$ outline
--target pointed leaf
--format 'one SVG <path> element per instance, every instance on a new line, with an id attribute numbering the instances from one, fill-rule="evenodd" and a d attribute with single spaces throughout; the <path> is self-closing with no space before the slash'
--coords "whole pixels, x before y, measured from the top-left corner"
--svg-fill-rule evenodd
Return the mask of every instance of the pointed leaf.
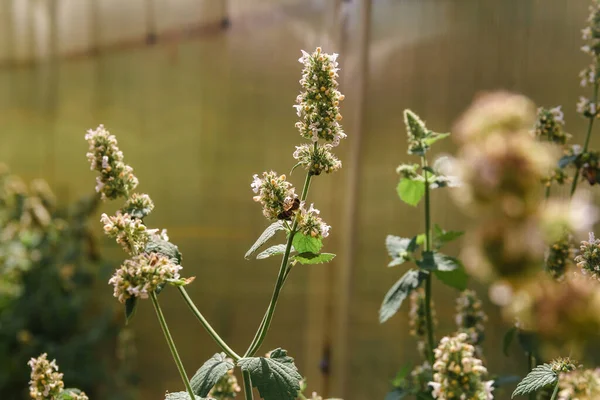
<path id="1" fill-rule="evenodd" d="M 524 395 L 532 393 L 556 383 L 558 379 L 557 373 L 553 371 L 550 364 L 543 364 L 532 369 L 532 370 L 517 386 L 511 397 L 512 398 L 518 395 Z"/>
<path id="2" fill-rule="evenodd" d="M 469 278 L 462 264 L 457 268 L 450 271 L 446 271 L 438 270 L 434 271 L 434 275 L 442 282 L 448 286 L 452 287 L 460 291 L 464 291 L 467 287 Z"/>
<path id="3" fill-rule="evenodd" d="M 185 391 L 179 391 L 181 392 L 167 393 L 165 399 L 166 400 L 190 400 L 190 395 Z M 205 399 L 196 395 L 195 396 L 195 400 L 208 400 L 210 399 Z"/>
<path id="4" fill-rule="evenodd" d="M 317 264 L 326 263 L 332 260 L 336 255 L 331 253 L 322 253 L 318 254 L 310 253 L 300 253 L 292 258 L 302 264 Z"/>
<path id="5" fill-rule="evenodd" d="M 405 262 L 410 260 L 409 255 L 415 251 L 418 246 L 416 243 L 417 239 L 416 237 L 412 239 L 399 237 L 398 236 L 388 235 L 386 238 L 386 247 L 388 251 L 388 254 L 392 257 L 392 261 L 387 265 L 390 267 L 401 264 Z"/>
<path id="6" fill-rule="evenodd" d="M 464 235 L 464 231 L 446 231 L 437 225 L 434 226 L 433 238 L 436 248 L 440 248 L 446 244 L 459 238 Z"/>
<path id="7" fill-rule="evenodd" d="M 288 356 L 286 351 L 279 348 L 272 351 L 269 358 L 260 357 L 242 358 L 237 362 L 243 371 L 249 372 L 251 377 L 253 386 L 257 388 L 262 398 L 266 400 L 295 400 L 298 396 L 300 389 L 300 382 L 303 378 L 298 372 L 292 358 Z"/>
<path id="8" fill-rule="evenodd" d="M 401 200 L 408 204 L 412 206 L 416 206 L 418 204 L 425 193 L 425 185 L 423 181 L 415 180 L 407 178 L 402 178 L 399 183 L 397 187 L 397 192 Z"/>
<path id="9" fill-rule="evenodd" d="M 263 245 L 277 233 L 277 231 L 284 230 L 285 228 L 283 221 L 277 221 L 272 224 L 266 228 L 260 236 L 244 256 L 247 260 Z"/>
<path id="10" fill-rule="evenodd" d="M 429 135 L 422 141 L 428 146 L 430 146 L 438 141 L 448 137 L 449 135 L 450 137 L 450 133 L 438 133 L 430 131 L 429 130 Z"/>
<path id="11" fill-rule="evenodd" d="M 293 245 L 295 250 L 299 253 L 319 253 L 323 245 L 321 239 L 305 235 L 299 232 L 294 235 L 293 241 Z"/>
<path id="12" fill-rule="evenodd" d="M 517 333 L 518 329 L 517 327 L 511 327 L 505 334 L 503 338 L 503 351 L 504 355 L 508 357 L 509 356 L 509 352 L 510 346 L 512 343 Z"/>
<path id="13" fill-rule="evenodd" d="M 205 362 L 195 374 L 190 381 L 191 386 L 194 393 L 200 396 L 207 396 L 210 391 L 223 375 L 225 375 L 229 370 L 234 368 L 234 364 L 231 360 L 227 359 L 227 355 L 224 353 L 218 353 Z"/>
<path id="14" fill-rule="evenodd" d="M 128 324 L 135 314 L 137 307 L 138 302 L 137 301 L 137 297 L 131 297 L 125 300 L 125 310 L 126 324 Z"/>
<path id="15" fill-rule="evenodd" d="M 517 332 L 517 339 L 521 347 L 525 352 L 530 353 L 537 357 L 538 355 L 538 340 L 536 334 L 532 332 L 528 332 L 519 330 Z"/>
<path id="16" fill-rule="evenodd" d="M 380 323 L 383 323 L 393 316 L 397 312 L 405 298 L 415 289 L 419 286 L 423 278 L 422 274 L 417 269 L 411 269 L 406 272 L 390 289 L 385 296 L 379 312 L 379 319 Z"/>
<path id="17" fill-rule="evenodd" d="M 256 256 L 256 259 L 264 259 L 277 255 L 286 253 L 285 252 L 286 248 L 286 244 L 278 244 L 280 245 L 275 245 L 268 248 Z M 293 249 L 292 247 L 291 251 L 292 253 Z"/>
<path id="18" fill-rule="evenodd" d="M 443 253 L 428 251 L 424 251 L 422 254 L 422 260 L 417 261 L 417 265 L 422 269 L 430 271 L 444 271 L 446 272 L 456 270 L 462 266 L 461 262 L 457 259 L 453 257 L 442 254 Z"/>

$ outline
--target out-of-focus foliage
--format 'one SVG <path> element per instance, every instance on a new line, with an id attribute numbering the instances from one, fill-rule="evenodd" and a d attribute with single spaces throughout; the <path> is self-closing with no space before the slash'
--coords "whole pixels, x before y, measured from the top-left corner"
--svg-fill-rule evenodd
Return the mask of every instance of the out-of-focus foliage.
<path id="1" fill-rule="evenodd" d="M 37 180 L 27 185 L 18 177 L 9 173 L 7 168 L 0 164 L 0 399 L 23 399 L 27 397 L 29 359 L 45 352 L 61 361 L 61 368 L 69 377 L 69 384 L 84 389 L 91 397 L 104 398 L 110 391 L 112 400 L 132 398 L 129 388 L 134 376 L 131 370 L 132 350 L 131 332 L 121 330 L 114 309 L 105 307 L 94 298 L 93 289 L 97 279 L 104 281 L 108 271 L 102 267 L 87 221 L 98 205 L 99 197 L 95 195 L 63 208 L 57 207 L 55 198 L 45 181 Z"/>

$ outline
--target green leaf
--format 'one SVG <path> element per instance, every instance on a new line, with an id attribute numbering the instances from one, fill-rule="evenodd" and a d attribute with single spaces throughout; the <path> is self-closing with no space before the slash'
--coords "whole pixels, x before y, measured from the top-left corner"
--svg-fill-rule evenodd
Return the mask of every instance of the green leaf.
<path id="1" fill-rule="evenodd" d="M 380 323 L 383 323 L 393 316 L 399 309 L 403 301 L 412 291 L 418 287 L 423 279 L 422 273 L 418 270 L 414 269 L 410 269 L 392 286 L 385 296 L 379 312 L 379 319 Z"/>
<path id="2" fill-rule="evenodd" d="M 558 162 L 558 167 L 562 169 L 563 169 L 568 166 L 575 163 L 575 162 L 579 156 L 578 154 L 573 154 L 575 155 L 566 155 L 561 158 Z"/>
<path id="3" fill-rule="evenodd" d="M 423 181 L 415 180 L 406 178 L 402 178 L 399 183 L 397 187 L 397 192 L 401 200 L 408 204 L 412 206 L 416 206 L 424 195 L 425 193 L 425 185 Z"/>
<path id="4" fill-rule="evenodd" d="M 322 253 L 318 254 L 310 253 L 305 252 L 297 255 L 292 258 L 302 264 L 317 264 L 326 263 L 332 260 L 337 255 L 330 253 Z"/>
<path id="5" fill-rule="evenodd" d="M 149 253 L 154 252 L 165 256 L 172 260 L 177 264 L 181 264 L 182 256 L 177 246 L 169 242 L 152 236 L 150 240 L 145 247 L 145 252 Z"/>
<path id="6" fill-rule="evenodd" d="M 277 255 L 286 253 L 285 252 L 286 248 L 286 244 L 278 244 L 280 245 L 275 245 L 268 248 L 256 256 L 256 259 L 264 259 Z M 290 250 L 293 251 L 293 248 Z"/>
<path id="7" fill-rule="evenodd" d="M 299 232 L 294 235 L 293 241 L 293 245 L 295 249 L 298 253 L 312 253 L 317 254 L 321 249 L 323 245 L 321 239 L 305 235 Z"/>
<path id="8" fill-rule="evenodd" d="M 407 364 L 402 367 L 398 372 L 392 381 L 392 385 L 396 388 L 402 387 L 405 382 L 405 378 L 408 376 L 412 369 L 411 365 Z"/>
<path id="9" fill-rule="evenodd" d="M 128 324 L 135 314 L 137 307 L 138 302 L 137 301 L 137 297 L 131 297 L 125 300 L 125 310 L 126 324 Z"/>
<path id="10" fill-rule="evenodd" d="M 442 271 L 447 272 L 456 270 L 462 266 L 461 262 L 457 259 L 453 257 L 442 254 L 443 253 L 428 251 L 424 251 L 422 254 L 422 260 L 417 261 L 417 264 L 421 269 L 429 271 Z"/>
<path id="11" fill-rule="evenodd" d="M 450 136 L 450 133 L 438 133 L 431 131 L 429 131 L 427 137 L 423 139 L 423 142 L 428 146 L 430 146 L 440 140 L 441 140 Z"/>
<path id="12" fill-rule="evenodd" d="M 408 394 L 409 396 L 409 392 L 404 389 L 400 388 L 395 388 L 386 394 L 384 400 L 399 400 L 404 399 Z"/>
<path id="13" fill-rule="evenodd" d="M 279 348 L 272 351 L 269 358 L 260 357 L 242 358 L 237 362 L 243 371 L 249 372 L 251 377 L 253 386 L 257 388 L 262 398 L 266 400 L 295 400 L 298 396 L 300 389 L 300 382 L 303 378 L 298 372 L 292 358 L 288 356 L 285 350 Z"/>
<path id="14" fill-rule="evenodd" d="M 519 381 L 520 377 L 519 376 L 511 375 L 504 375 L 498 377 L 494 379 L 493 387 L 498 388 L 503 386 L 510 385 Z"/>
<path id="15" fill-rule="evenodd" d="M 64 389 L 58 396 L 56 400 L 69 400 L 80 399 L 81 394 L 83 393 L 81 390 L 77 389 L 67 388 L 69 389 Z"/>
<path id="16" fill-rule="evenodd" d="M 517 386 L 511 397 L 512 398 L 518 395 L 525 395 L 549 386 L 556 383 L 558 379 L 558 374 L 552 370 L 551 364 L 543 364 L 532 369 L 531 371 Z"/>
<path id="17" fill-rule="evenodd" d="M 261 235 L 247 252 L 244 257 L 248 259 L 262 246 L 269 240 L 279 231 L 286 229 L 282 221 L 276 221 L 265 229 Z"/>
<path id="18" fill-rule="evenodd" d="M 446 231 L 444 230 L 436 224 L 434 227 L 433 238 L 435 245 L 438 249 L 444 245 L 459 238 L 465 234 L 461 231 Z"/>
<path id="19" fill-rule="evenodd" d="M 532 332 L 526 332 L 518 329 L 517 334 L 517 339 L 521 347 L 525 352 L 530 353 L 537 357 L 538 355 L 538 340 L 536 334 Z"/>
<path id="20" fill-rule="evenodd" d="M 166 400 L 190 400 L 190 395 L 185 391 L 179 391 L 181 392 L 167 393 L 165 399 Z M 196 395 L 195 396 L 195 400 L 209 400 L 203 398 Z"/>
<path id="21" fill-rule="evenodd" d="M 392 257 L 392 261 L 387 265 L 390 267 L 398 265 L 410 260 L 410 254 L 414 252 L 418 248 L 417 241 L 417 237 L 411 238 L 413 239 L 398 237 L 399 236 L 388 235 L 386 238 L 386 247 L 388 251 L 388 254 Z"/>
<path id="22" fill-rule="evenodd" d="M 509 355 L 509 349 L 518 331 L 518 327 L 511 327 L 505 334 L 503 338 L 503 351 L 504 355 L 508 357 Z"/>
<path id="23" fill-rule="evenodd" d="M 462 264 L 457 268 L 450 271 L 446 271 L 438 270 L 434 271 L 434 275 L 442 282 L 447 285 L 460 291 L 464 291 L 467 287 L 469 278 Z"/>
<path id="24" fill-rule="evenodd" d="M 207 396 L 210 391 L 222 376 L 226 374 L 230 370 L 234 368 L 234 363 L 227 359 L 227 355 L 224 353 L 217 353 L 203 364 L 198 370 L 192 378 L 190 382 L 193 392 L 200 396 Z"/>

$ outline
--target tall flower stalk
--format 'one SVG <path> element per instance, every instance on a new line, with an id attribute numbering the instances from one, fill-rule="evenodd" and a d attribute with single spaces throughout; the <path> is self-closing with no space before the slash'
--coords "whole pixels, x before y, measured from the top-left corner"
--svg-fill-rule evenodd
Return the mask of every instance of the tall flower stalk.
<path id="1" fill-rule="evenodd" d="M 166 400 L 186 398 L 195 399 L 213 396 L 218 399 L 235 397 L 240 388 L 232 372 L 235 367 L 241 367 L 245 399 L 253 399 L 253 387 L 257 388 L 262 398 L 269 400 L 295 400 L 301 393 L 301 376 L 286 351 L 279 348 L 271 351 L 264 357 L 255 357 L 268 333 L 282 289 L 294 265 L 323 263 L 332 260 L 336 255 L 321 252 L 323 238 L 328 237 L 330 228 L 320 216 L 320 211 L 307 202 L 310 185 L 313 178 L 324 173 L 331 173 L 341 169 L 341 163 L 332 151 L 346 135 L 340 126 L 341 117 L 339 106 L 344 97 L 337 89 L 338 66 L 336 54 L 328 55 L 318 48 L 312 53 L 302 52 L 301 62 L 304 66 L 300 82 L 303 89 L 296 99 L 296 109 L 299 120 L 296 124 L 301 136 L 310 141 L 297 147 L 293 155 L 297 162 L 293 169 L 301 167 L 307 171 L 300 197 L 285 176 L 269 171 L 254 176 L 251 187 L 255 194 L 254 200 L 261 205 L 263 215 L 273 222 L 246 254 L 247 259 L 281 230 L 287 235 L 285 244 L 270 247 L 258 254 L 258 259 L 281 255 L 282 259 L 272 296 L 264 316 L 246 352 L 241 356 L 222 339 L 198 309 L 184 288 L 194 280 L 180 276 L 182 258 L 177 246 L 171 243 L 165 230 L 147 228 L 145 219 L 155 207 L 148 195 L 133 192 L 139 183 L 131 167 L 125 164 L 123 154 L 118 148 L 116 138 L 101 126 L 85 135 L 90 147 L 88 155 L 92 170 L 99 171 L 96 188 L 103 200 L 125 198 L 125 205 L 113 216 L 101 215 L 105 233 L 116 240 L 130 257 L 115 273 L 109 282 L 114 287 L 114 296 L 124 305 L 127 318 L 132 318 L 139 299 L 151 298 L 160 325 L 184 385 L 186 391 L 167 394 Z M 222 351 L 204 363 L 190 381 L 187 375 L 159 303 L 158 296 L 166 286 L 176 286 L 188 307 Z"/>

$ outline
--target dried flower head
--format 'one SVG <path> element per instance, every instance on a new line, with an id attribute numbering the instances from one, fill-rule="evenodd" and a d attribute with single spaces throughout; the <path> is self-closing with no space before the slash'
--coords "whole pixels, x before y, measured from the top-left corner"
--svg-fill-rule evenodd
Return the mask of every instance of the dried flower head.
<path id="1" fill-rule="evenodd" d="M 269 172 L 263 172 L 262 177 L 255 175 L 251 187 L 257 195 L 253 198 L 263 206 L 263 215 L 270 220 L 278 219 L 284 213 L 286 213 L 292 209 L 297 197 L 291 183 L 288 182 L 285 175 L 278 176 L 276 172 L 271 171 Z M 281 218 L 285 220 L 290 218 Z"/>
<path id="2" fill-rule="evenodd" d="M 144 299 L 149 297 L 149 294 L 171 279 L 180 279 L 179 271 L 183 268 L 164 255 L 156 253 L 141 253 L 126 261 L 114 274 L 108 282 L 114 286 L 114 296 L 123 304 L 129 297 L 136 297 Z"/>
<path id="3" fill-rule="evenodd" d="M 562 373 L 559 377 L 559 390 L 557 400 L 595 400 L 600 398 L 600 369 L 590 370 L 592 369 L 582 370 L 581 369 L 570 372 Z"/>
<path id="4" fill-rule="evenodd" d="M 571 136 L 564 131 L 565 122 L 564 121 L 564 115 L 560 106 L 549 109 L 541 107 L 537 109 L 537 117 L 534 132 L 535 136 L 541 141 L 546 141 L 560 145 L 565 145 Z"/>
<path id="5" fill-rule="evenodd" d="M 231 399 L 235 398 L 241 389 L 235 376 L 233 370 L 229 370 L 226 374 L 221 377 L 209 392 L 209 397 L 213 398 L 216 400 L 222 400 Z M 233 363 L 233 360 L 229 360 L 229 362 Z"/>
<path id="6" fill-rule="evenodd" d="M 456 317 L 457 331 L 468 334 L 468 341 L 475 347 L 477 355 L 481 355 L 481 351 L 480 346 L 484 339 L 484 324 L 487 320 L 487 316 L 483 310 L 482 303 L 474 290 L 464 290 L 457 299 L 456 303 L 457 305 L 456 310 L 457 312 Z"/>
<path id="7" fill-rule="evenodd" d="M 460 333 L 452 337 L 444 337 L 435 351 L 435 362 L 433 366 L 433 381 L 429 383 L 433 390 L 432 395 L 435 399 L 442 400 L 463 399 L 492 400 L 493 381 L 483 381 L 487 375 L 487 369 L 482 365 L 482 361 L 474 356 L 474 347 L 468 343 L 468 334 Z"/>
<path id="8" fill-rule="evenodd" d="M 124 214 L 119 211 L 113 217 L 103 213 L 101 217 L 101 221 L 104 225 L 104 231 L 106 235 L 112 238 L 116 238 L 117 243 L 119 243 L 128 254 L 135 254 L 143 250 L 149 239 L 149 232 L 141 220 L 133 217 L 126 213 Z"/>
<path id="9" fill-rule="evenodd" d="M 593 279 L 600 280 L 600 240 L 596 239 L 594 233 L 590 232 L 588 241 L 582 241 L 580 247 L 580 254 L 575 259 L 576 264 L 581 270 L 582 274 L 592 277 Z"/>
<path id="10" fill-rule="evenodd" d="M 89 130 L 85 137 L 89 144 L 89 150 L 87 157 L 91 165 L 91 169 L 101 173 L 97 180 L 96 192 L 101 193 L 103 200 L 110 199 L 115 199 L 119 197 L 128 197 L 129 193 L 138 185 L 138 181 L 133 173 L 133 169 L 128 165 L 123 162 L 123 153 L 119 150 L 117 141 L 115 136 L 110 134 L 101 124 L 96 130 Z"/>
<path id="11" fill-rule="evenodd" d="M 298 164 L 301 165 L 313 175 L 319 175 L 323 172 L 328 173 L 335 172 L 341 168 L 342 164 L 340 160 L 332 153 L 332 144 L 326 144 L 321 146 L 310 144 L 303 144 L 296 147 L 293 157 L 298 160 Z"/>
<path id="12" fill-rule="evenodd" d="M 305 210 L 303 203 L 299 210 L 300 213 L 298 217 L 298 231 L 307 236 L 318 238 L 324 238 L 328 236 L 331 227 L 324 222 L 319 215 L 320 211 L 314 208 L 313 204 L 311 204 L 308 210 Z"/>
<path id="13" fill-rule="evenodd" d="M 37 358 L 32 358 L 28 363 L 31 369 L 31 378 L 29 384 L 29 392 L 32 399 L 39 400 L 45 400 L 58 398 L 64 387 L 63 374 L 58 372 L 58 367 L 55 360 L 51 361 L 48 361 L 46 352 Z"/>
<path id="14" fill-rule="evenodd" d="M 297 96 L 295 108 L 301 120 L 295 124 L 302 136 L 315 142 L 321 139 L 331 143 L 334 147 L 338 145 L 341 139 L 347 137 L 339 123 L 342 119 L 339 108 L 339 103 L 345 98 L 337 89 L 339 83 L 335 80 L 338 76 L 337 54 L 330 55 L 322 52 L 321 48 L 317 48 L 312 54 L 302 51 L 302 56 L 298 61 L 304 65 L 300 82 L 304 90 Z"/>

